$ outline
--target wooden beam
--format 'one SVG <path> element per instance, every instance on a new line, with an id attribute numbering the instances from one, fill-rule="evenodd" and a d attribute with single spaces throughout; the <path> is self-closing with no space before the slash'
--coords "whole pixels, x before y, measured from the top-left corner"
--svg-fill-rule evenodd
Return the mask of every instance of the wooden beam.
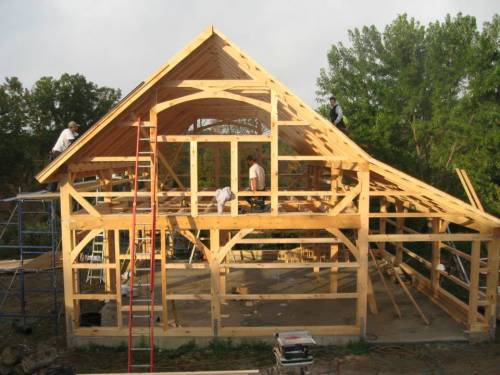
<path id="1" fill-rule="evenodd" d="M 473 241 L 477 240 L 484 241 L 489 241 L 494 239 L 494 235 L 490 234 L 470 233 L 452 233 L 448 234 L 445 233 L 441 234 L 370 234 L 368 237 L 369 242 L 422 242 L 445 241 L 455 241 L 460 242 Z"/>
<path id="2" fill-rule="evenodd" d="M 349 238 L 342 233 L 338 228 L 329 227 L 325 229 L 337 237 L 351 252 L 356 259 L 360 258 L 359 257 L 359 251 L 357 247 L 351 242 Z"/>
<path id="3" fill-rule="evenodd" d="M 179 233 L 189 240 L 192 244 L 196 245 L 201 252 L 202 250 L 202 252 L 210 264 L 212 262 L 213 258 L 212 254 L 209 248 L 198 238 L 190 231 L 188 230 L 179 230 Z"/>
<path id="4" fill-rule="evenodd" d="M 277 125 L 282 126 L 309 126 L 310 124 L 310 123 L 306 121 L 297 120 L 294 120 L 290 121 L 279 121 L 278 120 Z"/>
<path id="5" fill-rule="evenodd" d="M 238 177 L 239 169 L 238 146 L 237 141 L 233 140 L 230 147 L 230 179 L 231 191 L 236 197 L 230 201 L 230 205 L 231 215 L 233 217 L 238 215 L 239 183 Z"/>
<path id="6" fill-rule="evenodd" d="M 67 190 L 71 197 L 77 201 L 90 215 L 97 218 L 101 218 L 101 214 L 83 197 L 81 196 L 79 192 L 75 190 L 72 185 L 68 183 Z"/>
<path id="7" fill-rule="evenodd" d="M 190 145 L 190 182 L 191 204 L 191 215 L 194 217 L 198 216 L 198 195 L 197 197 L 198 189 L 198 155 L 197 142 L 191 140 Z"/>
<path id="8" fill-rule="evenodd" d="M 286 269 L 309 268 L 329 268 L 333 267 L 342 268 L 358 268 L 359 266 L 357 262 L 314 262 L 292 263 L 283 263 L 276 262 L 272 263 L 228 263 L 224 266 L 229 268 L 246 269 L 262 268 L 277 269 Z"/>
<path id="9" fill-rule="evenodd" d="M 499 272 L 500 258 L 500 241 L 497 237 L 495 240 L 487 242 L 487 251 L 488 261 L 487 266 L 486 297 L 488 304 L 485 310 L 486 323 L 488 324 L 488 331 L 491 338 L 495 337 L 497 313 L 498 295 Z"/>
<path id="10" fill-rule="evenodd" d="M 469 280 L 470 278 L 469 295 L 469 299 L 468 324 L 469 328 L 473 326 L 477 321 L 478 305 L 479 279 L 480 255 L 481 241 L 473 241 L 472 244 L 471 258 L 470 271 Z"/>
<path id="11" fill-rule="evenodd" d="M 341 213 L 354 199 L 361 191 L 361 184 L 358 184 L 350 191 L 344 197 L 339 203 L 330 210 L 330 215 L 335 216 Z"/>
<path id="12" fill-rule="evenodd" d="M 271 93 L 271 111 L 270 116 L 271 138 L 270 154 L 271 154 L 270 172 L 271 182 L 271 215 L 275 216 L 278 215 L 278 169 L 278 139 L 279 135 L 277 121 L 278 123 L 278 100 L 277 93 L 273 90 Z"/>
<path id="13" fill-rule="evenodd" d="M 252 80 L 254 79 L 246 80 L 245 79 L 239 80 L 235 79 L 235 80 L 226 79 L 216 80 L 208 80 L 202 79 L 200 80 L 172 80 L 166 81 L 160 85 L 163 87 L 174 88 L 195 88 L 200 89 L 215 88 L 227 90 L 239 89 L 252 88 L 266 88 L 266 82 L 263 80 Z"/>
<path id="14" fill-rule="evenodd" d="M 219 336 L 220 326 L 221 322 L 220 285 L 220 267 L 219 262 L 215 261 L 210 262 L 211 288 L 211 311 L 213 336 L 215 337 Z M 220 231 L 217 229 L 210 229 L 210 249 L 212 254 L 212 258 L 216 260 L 219 256 L 220 248 Z"/>
<path id="15" fill-rule="evenodd" d="M 98 234 L 104 232 L 101 230 L 97 229 L 93 229 L 71 250 L 71 254 L 70 259 L 72 264 L 84 248 L 89 242 L 95 238 Z"/>
<path id="16" fill-rule="evenodd" d="M 359 266 L 357 273 L 357 291 L 358 295 L 356 315 L 357 324 L 360 328 L 361 337 L 366 337 L 367 315 L 367 298 L 369 281 L 368 280 L 368 254 L 369 246 L 368 242 L 369 224 L 369 219 L 368 215 L 369 211 L 369 199 L 370 173 L 367 166 L 358 172 L 358 179 L 360 187 L 359 200 L 359 211 L 361 223 L 361 227 L 358 229 L 357 244 L 359 254 L 358 255 L 357 259 Z"/>
<path id="17" fill-rule="evenodd" d="M 426 316 L 416 301 L 399 275 L 398 270 L 397 268 L 394 268 L 394 274 L 397 280 L 408 297 L 417 310 L 419 314 L 424 321 L 426 325 L 430 325 L 430 323 Z"/>
<path id="18" fill-rule="evenodd" d="M 265 135 L 159 135 L 157 138 L 158 142 L 194 142 L 229 142 L 233 141 L 240 142 L 270 142 L 272 137 Z"/>
<path id="19" fill-rule="evenodd" d="M 220 249 L 219 254 L 217 259 L 216 259 L 218 263 L 221 263 L 226 256 L 231 250 L 234 246 L 236 244 L 247 235 L 253 231 L 253 229 L 242 229 L 234 236 L 221 248 Z"/>
<path id="20" fill-rule="evenodd" d="M 439 268 L 441 264 L 441 241 L 433 241 L 432 244 L 432 250 L 431 273 L 431 283 L 433 292 L 437 298 L 439 292 L 440 286 L 440 270 Z M 441 232 L 441 219 L 432 219 L 431 224 L 433 233 L 438 234 Z"/>
<path id="21" fill-rule="evenodd" d="M 484 212 L 484 209 L 479 199 L 470 179 L 466 171 L 463 169 L 456 168 L 456 171 L 465 190 L 471 204 L 476 208 L 483 212 Z"/>
<path id="22" fill-rule="evenodd" d="M 278 160 L 281 161 L 347 161 L 358 162 L 359 160 L 354 159 L 350 159 L 346 157 L 340 156 L 318 155 L 290 155 L 286 156 L 278 156 Z"/>
<path id="23" fill-rule="evenodd" d="M 116 163 L 123 162 L 127 162 L 127 163 L 131 162 L 135 163 L 137 157 L 133 156 L 96 156 L 85 160 L 83 161 L 93 162 L 91 163 L 106 162 L 112 162 Z M 139 161 L 149 161 L 151 158 L 148 156 L 139 156 Z"/>
<path id="24" fill-rule="evenodd" d="M 268 214 L 260 214 L 238 215 L 236 218 L 229 215 L 205 215 L 194 217 L 187 215 L 178 215 L 170 216 L 163 214 L 158 215 L 157 226 L 158 229 L 164 228 L 195 229 L 199 228 L 210 229 L 233 230 L 248 228 L 250 222 L 255 229 L 288 229 L 293 228 L 297 230 L 304 229 L 308 229 L 329 228 L 336 227 L 344 229 L 353 229 L 358 228 L 360 224 L 360 220 L 358 214 L 342 214 L 338 215 L 333 218 L 329 215 L 321 214 L 282 213 L 275 218 Z M 108 214 L 104 215 L 100 218 L 96 218 L 89 215 L 75 215 L 71 217 L 70 224 L 71 229 L 79 230 L 100 229 L 126 229 L 130 226 L 131 214 Z M 148 219 L 147 215 L 142 214 L 137 216 L 138 221 L 142 222 Z"/>
<path id="25" fill-rule="evenodd" d="M 314 293 L 292 294 L 274 293 L 276 294 L 230 294 L 222 295 L 220 300 L 237 300 L 235 301 L 242 300 L 293 300 L 313 300 L 336 299 L 355 299 L 358 297 L 358 293 L 349 293 Z"/>
<path id="26" fill-rule="evenodd" d="M 61 237 L 63 264 L 63 274 L 64 296 L 66 339 L 69 347 L 71 346 L 76 326 L 75 313 L 75 304 L 73 298 L 74 291 L 73 286 L 73 271 L 71 265 L 73 261 L 71 255 L 71 251 L 73 248 L 73 241 L 70 226 L 71 207 L 72 207 L 69 191 L 70 184 L 69 180 L 69 176 L 65 176 L 63 180 L 60 182 L 61 226 Z"/>

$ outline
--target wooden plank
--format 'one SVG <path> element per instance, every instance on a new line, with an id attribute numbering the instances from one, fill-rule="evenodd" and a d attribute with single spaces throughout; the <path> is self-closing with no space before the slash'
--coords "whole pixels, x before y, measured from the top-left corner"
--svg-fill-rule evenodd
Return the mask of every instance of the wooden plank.
<path id="1" fill-rule="evenodd" d="M 356 259 L 360 258 L 359 257 L 359 251 L 357 247 L 353 244 L 347 236 L 342 233 L 339 229 L 331 227 L 325 228 L 325 229 L 337 237 L 351 252 Z"/>
<path id="2" fill-rule="evenodd" d="M 178 228 L 182 230 L 187 230 L 196 228 L 230 230 L 243 229 L 248 228 L 250 222 L 255 229 L 288 229 L 293 228 L 297 230 L 306 229 L 312 229 L 336 227 L 344 229 L 354 229 L 360 226 L 359 216 L 356 214 L 341 214 L 334 217 L 325 214 L 301 213 L 280 213 L 280 215 L 273 217 L 268 214 L 260 214 L 238 215 L 238 217 L 232 217 L 229 215 L 205 215 L 194 217 L 187 215 L 174 215 L 168 216 L 160 213 L 157 222 L 157 228 Z M 72 216 L 70 223 L 71 229 L 79 230 L 86 229 L 126 229 L 131 220 L 131 214 L 107 214 L 98 219 L 88 215 L 78 215 Z M 148 215 L 137 215 L 138 221 L 142 222 L 148 219 Z"/>
<path id="3" fill-rule="evenodd" d="M 318 262 L 284 263 L 280 263 L 276 262 L 272 263 L 228 263 L 224 265 L 229 268 L 244 269 L 260 268 L 281 269 L 311 268 L 329 268 L 333 267 L 342 268 L 358 268 L 359 264 L 356 262 Z"/>
<path id="4" fill-rule="evenodd" d="M 70 184 L 69 180 L 69 176 L 65 176 L 60 183 L 61 224 L 61 238 L 63 262 L 63 274 L 64 296 L 64 300 L 66 328 L 66 338 L 68 345 L 71 345 L 77 321 L 75 317 L 75 306 L 73 298 L 74 287 L 73 284 L 73 271 L 71 267 L 72 260 L 71 255 L 71 251 L 73 248 L 73 241 L 69 224 L 70 220 L 72 206 L 69 191 Z"/>
<path id="5" fill-rule="evenodd" d="M 157 137 L 158 142 L 224 142 L 229 142 L 233 141 L 240 142 L 271 142 L 271 137 L 267 135 L 161 135 Z"/>
<path id="6" fill-rule="evenodd" d="M 314 300 L 337 299 L 354 299 L 358 298 L 358 293 L 314 293 L 292 294 L 288 293 L 262 294 L 231 294 L 221 295 L 220 298 L 222 301 L 227 300 L 227 301 L 236 300 L 304 300 Z"/>
<path id="7" fill-rule="evenodd" d="M 289 121 L 285 121 L 281 120 L 283 121 L 277 121 L 277 125 L 282 126 L 309 126 L 310 124 L 310 123 L 306 121 L 296 120 Z"/>
<path id="8" fill-rule="evenodd" d="M 102 230 L 96 229 L 92 229 L 94 230 L 90 230 L 84 238 L 70 251 L 70 263 L 73 263 L 87 244 L 89 244 L 91 240 L 93 240 L 98 234 L 102 232 Z"/>
<path id="9" fill-rule="evenodd" d="M 203 301 L 211 301 L 213 297 L 212 298 L 212 294 L 179 294 L 175 293 L 177 294 L 167 294 L 166 296 L 166 300 L 177 301 L 177 300 L 182 301 L 200 300 Z"/>
<path id="10" fill-rule="evenodd" d="M 499 269 L 500 261 L 500 239 L 495 239 L 495 240 L 487 242 L 487 251 L 488 261 L 487 265 L 486 298 L 488 302 L 488 305 L 485 310 L 486 323 L 488 324 L 488 331 L 491 338 L 495 338 L 496 321 L 498 298 Z"/>
<path id="11" fill-rule="evenodd" d="M 491 234 L 473 233 L 453 233 L 449 234 L 445 233 L 439 234 L 432 234 L 370 234 L 368 237 L 369 242 L 422 242 L 445 241 L 453 241 L 462 242 L 479 240 L 482 241 L 490 241 L 495 237 Z"/>
<path id="12" fill-rule="evenodd" d="M 367 167 L 358 172 L 358 179 L 360 187 L 358 208 L 359 207 L 361 226 L 358 230 L 357 242 L 358 254 L 357 261 L 359 265 L 357 272 L 357 290 L 358 296 L 356 314 L 356 318 L 357 324 L 360 328 L 361 337 L 366 337 L 367 313 L 368 275 L 368 254 L 369 246 L 368 242 L 369 224 L 369 219 L 368 215 L 369 211 L 369 197 L 370 173 Z"/>
<path id="13" fill-rule="evenodd" d="M 198 195 L 197 197 L 198 189 L 198 157 L 197 142 L 191 140 L 190 145 L 190 181 L 191 203 L 191 215 L 194 217 L 198 216 Z"/>
<path id="14" fill-rule="evenodd" d="M 312 244 L 339 243 L 343 243 L 336 238 L 317 237 L 319 238 L 250 238 L 240 239 L 237 243 L 244 244 Z"/>
<path id="15" fill-rule="evenodd" d="M 469 280 L 470 278 L 469 297 L 469 301 L 468 323 L 469 327 L 477 322 L 477 318 L 479 283 L 479 270 L 481 241 L 473 241 L 472 244 L 471 258 L 470 271 Z"/>
<path id="16" fill-rule="evenodd" d="M 161 265 L 161 290 L 162 312 L 162 324 L 164 332 L 168 329 L 168 308 L 166 296 L 167 296 L 167 249 L 166 236 L 167 234 L 165 229 L 160 229 L 160 243 Z M 172 246 L 170 242 L 168 246 Z"/>
<path id="17" fill-rule="evenodd" d="M 230 180 L 231 190 L 235 197 L 234 199 L 230 201 L 230 205 L 231 215 L 233 217 L 238 215 L 238 201 L 239 197 L 238 190 L 239 192 L 238 179 L 239 168 L 238 149 L 238 145 L 237 141 L 231 141 L 230 156 Z"/>
<path id="18" fill-rule="evenodd" d="M 95 156 L 88 159 L 87 160 L 94 163 L 101 162 L 130 162 L 135 163 L 136 159 L 136 156 Z M 149 161 L 151 158 L 148 156 L 139 156 L 139 161 Z"/>
<path id="19" fill-rule="evenodd" d="M 121 314 L 122 302 L 122 292 L 121 294 L 122 288 L 121 268 L 120 255 L 120 239 L 119 230 L 114 230 L 114 247 L 115 261 L 113 265 L 115 266 L 116 293 L 116 320 L 118 328 L 122 328 L 123 324 L 123 315 Z"/>
<path id="20" fill-rule="evenodd" d="M 482 206 L 480 202 L 469 178 L 465 170 L 464 169 L 456 168 L 455 170 L 457 174 L 468 197 L 470 204 L 476 208 L 479 209 L 484 212 L 484 208 Z"/>
<path id="21" fill-rule="evenodd" d="M 179 230 L 179 233 L 188 239 L 191 243 L 195 244 L 198 248 L 202 252 L 209 263 L 211 263 L 213 259 L 213 255 L 209 248 L 198 238 L 190 231 L 188 230 Z"/>
<path id="22" fill-rule="evenodd" d="M 331 216 L 335 216 L 339 214 L 350 204 L 351 204 L 354 199 L 355 198 L 360 194 L 361 190 L 361 184 L 357 184 L 353 189 L 349 191 L 339 203 L 330 210 L 330 214 Z"/>
<path id="23" fill-rule="evenodd" d="M 430 323 L 426 316 L 408 289 L 405 284 L 400 277 L 397 269 L 395 269 L 394 275 L 408 297 L 417 310 L 422 319 L 425 323 L 426 325 L 430 325 Z"/>
<path id="24" fill-rule="evenodd" d="M 437 297 L 439 292 L 440 286 L 440 273 L 439 269 L 441 262 L 441 245 L 440 241 L 433 241 L 432 244 L 432 250 L 431 273 L 431 281 L 433 293 Z M 440 219 L 434 219 L 431 221 L 432 229 L 433 233 L 438 234 L 440 231 Z"/>
<path id="25" fill-rule="evenodd" d="M 251 336 L 271 337 L 277 332 L 304 331 L 308 331 L 311 335 L 324 336 L 339 335 L 356 336 L 360 334 L 360 330 L 358 326 L 354 325 L 343 325 L 321 326 L 301 325 L 303 326 L 278 326 L 256 327 L 222 327 L 220 332 L 221 336 L 236 337 L 240 336 L 249 337 Z"/>
<path id="26" fill-rule="evenodd" d="M 264 80 L 244 79 L 238 80 L 240 79 L 223 79 L 217 80 L 201 79 L 199 80 L 168 80 L 161 84 L 162 87 L 166 87 L 171 88 L 175 87 L 180 88 L 195 88 L 200 89 L 215 88 L 227 90 L 230 89 L 257 88 L 267 88 Z"/>
<path id="27" fill-rule="evenodd" d="M 213 336 L 215 337 L 219 336 L 220 323 L 221 319 L 220 290 L 220 277 L 219 279 L 220 269 L 219 262 L 213 261 L 209 262 L 210 266 L 211 284 L 211 311 Z M 210 229 L 210 248 L 212 255 L 213 259 L 217 259 L 219 257 L 220 247 L 220 231 L 217 229 Z"/>
<path id="28" fill-rule="evenodd" d="M 286 156 L 278 156 L 278 160 L 281 161 L 345 161 L 358 162 L 359 160 L 354 159 L 350 159 L 346 157 L 341 156 L 325 155 L 290 155 Z"/>
<path id="29" fill-rule="evenodd" d="M 108 293 L 90 293 L 88 294 L 76 293 L 73 295 L 73 299 L 78 300 L 98 300 L 102 301 L 109 300 L 115 300 L 116 298 L 116 294 Z"/>
<path id="30" fill-rule="evenodd" d="M 271 110 L 270 117 L 271 139 L 270 153 L 271 155 L 270 169 L 271 187 L 271 215 L 275 216 L 278 215 L 278 169 L 278 140 L 279 135 L 277 121 L 278 123 L 278 99 L 277 94 L 273 89 L 271 92 Z"/>
<path id="31" fill-rule="evenodd" d="M 247 235 L 253 231 L 253 229 L 242 229 L 234 236 L 220 249 L 219 254 L 217 260 L 218 263 L 221 263 L 226 256 L 231 250 L 234 246 L 236 244 Z"/>
<path id="32" fill-rule="evenodd" d="M 369 252 L 373 262 L 376 270 L 382 282 L 384 288 L 389 297 L 394 308 L 399 318 L 402 318 L 402 315 L 398 305 L 397 304 L 394 295 L 392 291 L 387 284 L 384 276 L 381 270 L 373 253 L 373 250 L 369 249 Z"/>
<path id="33" fill-rule="evenodd" d="M 78 191 L 75 190 L 71 184 L 68 184 L 67 189 L 70 196 L 76 200 L 90 215 L 95 217 L 100 219 L 101 215 L 85 198 L 84 198 L 80 195 Z"/>

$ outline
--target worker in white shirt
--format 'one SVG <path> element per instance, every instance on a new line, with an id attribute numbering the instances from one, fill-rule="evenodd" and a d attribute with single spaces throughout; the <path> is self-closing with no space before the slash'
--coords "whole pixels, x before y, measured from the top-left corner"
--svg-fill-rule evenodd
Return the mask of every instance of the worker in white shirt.
<path id="1" fill-rule="evenodd" d="M 261 191 L 265 191 L 265 171 L 263 167 L 258 164 L 256 158 L 250 154 L 247 158 L 247 162 L 249 167 L 249 190 L 254 192 Z M 261 210 L 263 210 L 266 208 L 265 203 L 265 197 L 247 197 L 246 199 L 252 207 L 256 207 Z"/>
<path id="2" fill-rule="evenodd" d="M 80 125 L 74 121 L 70 121 L 68 124 L 68 127 L 61 132 L 55 144 L 50 153 L 49 161 L 53 161 L 55 159 L 63 152 L 76 140 L 79 135 L 77 131 L 78 131 Z M 57 183 L 50 183 L 49 186 L 49 190 L 53 192 L 57 191 Z"/>
<path id="3" fill-rule="evenodd" d="M 80 125 L 73 121 L 68 122 L 68 128 L 63 130 L 59 136 L 54 146 L 51 151 L 51 160 L 55 159 L 58 156 L 68 148 L 71 144 L 79 135 L 77 132 Z"/>

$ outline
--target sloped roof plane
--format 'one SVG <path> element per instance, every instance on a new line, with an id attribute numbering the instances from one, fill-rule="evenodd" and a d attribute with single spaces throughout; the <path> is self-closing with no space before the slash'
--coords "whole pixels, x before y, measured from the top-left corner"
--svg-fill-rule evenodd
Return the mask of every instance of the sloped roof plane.
<path id="1" fill-rule="evenodd" d="M 368 163 L 374 184 L 394 190 L 414 192 L 414 196 L 408 199 L 410 206 L 420 210 L 435 210 L 463 216 L 462 223 L 467 223 L 470 217 L 489 230 L 500 227 L 500 220 L 458 199 L 373 158 L 356 144 L 300 99 L 255 61 L 225 37 L 221 32 L 210 26 L 198 35 L 182 50 L 139 85 L 85 133 L 61 155 L 37 174 L 36 179 L 41 183 L 57 180 L 68 164 L 85 158 L 97 149 L 104 150 L 98 144 L 105 144 L 109 152 L 119 149 L 132 155 L 134 150 L 126 148 L 134 134 L 129 127 L 122 125 L 128 121 L 132 121 L 144 103 L 159 102 L 154 90 L 162 84 L 185 80 L 201 79 L 208 80 L 258 80 L 277 93 L 280 105 L 292 108 L 298 118 L 310 123 L 314 134 L 293 141 L 307 143 L 320 152 L 329 155 L 343 155 Z M 178 106 L 176 114 L 184 123 L 194 120 L 189 113 L 189 109 Z M 292 134 L 288 140 L 292 144 Z"/>

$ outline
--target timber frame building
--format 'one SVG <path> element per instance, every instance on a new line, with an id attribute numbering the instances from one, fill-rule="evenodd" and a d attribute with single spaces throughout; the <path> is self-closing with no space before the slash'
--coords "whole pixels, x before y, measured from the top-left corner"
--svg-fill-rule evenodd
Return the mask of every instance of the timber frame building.
<path id="1" fill-rule="evenodd" d="M 157 204 L 156 236 L 159 244 L 155 259 L 161 281 L 157 295 L 155 337 L 187 336 L 206 337 L 271 336 L 276 330 L 307 329 L 316 335 L 365 337 L 370 291 L 369 267 L 373 266 L 372 254 L 394 265 L 411 277 L 415 286 L 469 331 L 494 334 L 499 263 L 500 220 L 484 211 L 374 159 L 302 101 L 218 31 L 211 26 L 137 87 L 36 177 L 40 183 L 59 181 L 60 191 L 66 322 L 69 342 L 80 336 L 127 336 L 126 320 L 127 302 L 123 301 L 123 274 L 130 259 L 127 242 L 132 228 L 132 207 L 137 125 L 141 124 L 154 160 L 145 153 L 138 158 L 151 163 L 151 170 L 140 174 L 145 180 L 138 192 L 138 207 L 149 199 L 150 191 L 154 191 Z M 234 300 L 309 301 L 316 299 L 343 299 L 353 301 L 352 324 L 269 326 L 225 325 L 220 306 Z M 237 294 L 225 287 L 227 272 L 242 269 L 292 269 L 327 270 L 331 278 L 329 289 L 319 293 L 260 293 Z M 170 301 L 206 301 L 207 326 L 172 326 Z M 186 273 L 202 269 L 209 274 L 207 292 L 178 294 L 170 292 L 167 278 L 169 273 L 181 270 Z M 80 324 L 81 306 L 89 301 L 113 301 L 117 318 L 112 326 L 85 327 Z M 258 154 L 268 174 L 266 192 L 245 191 L 245 159 L 249 151 Z M 259 257 L 251 261 L 232 253 L 264 244 L 276 244 L 293 253 L 292 244 L 307 252 L 307 256 Z M 183 235 L 202 255 L 194 262 L 174 260 L 173 241 Z M 440 267 L 444 253 L 459 256 L 471 281 L 466 283 Z M 103 268 L 105 277 L 103 289 L 98 291 L 81 288 L 81 271 Z M 81 255 L 97 235 L 105 236 L 103 263 L 93 263 Z M 236 198 L 227 203 L 224 214 L 217 215 L 213 201 L 215 189 L 229 185 Z M 271 208 L 265 212 L 251 212 L 245 197 L 263 196 Z M 354 287 L 346 290 L 339 287 L 336 278 L 343 270 L 353 275 Z M 458 297 L 451 284 L 462 291 L 463 298 Z M 210 166 L 209 177 L 199 177 L 208 170 L 202 164 Z M 211 155 L 213 162 L 206 163 L 204 156 Z M 276 235 L 287 232 L 294 233 L 289 237 Z"/>

